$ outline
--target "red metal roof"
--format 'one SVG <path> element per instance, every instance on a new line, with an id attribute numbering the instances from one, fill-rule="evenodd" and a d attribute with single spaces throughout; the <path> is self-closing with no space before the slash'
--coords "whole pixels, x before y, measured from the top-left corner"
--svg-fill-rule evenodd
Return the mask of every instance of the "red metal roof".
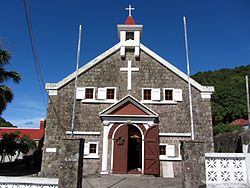
<path id="1" fill-rule="evenodd" d="M 2 134 L 5 133 L 9 133 L 18 131 L 19 133 L 20 131 L 20 136 L 22 136 L 26 134 L 27 136 L 28 134 L 30 138 L 34 140 L 40 140 L 44 135 L 44 129 L 38 129 L 32 128 L 34 129 L 24 128 L 0 128 L 0 139 L 2 138 Z"/>
<path id="2" fill-rule="evenodd" d="M 242 119 L 237 119 L 232 122 L 231 123 L 231 124 L 236 125 L 243 126 L 247 126 L 249 124 L 248 120 Z"/>
<path id="3" fill-rule="evenodd" d="M 126 25 L 135 25 L 135 22 L 132 16 L 128 16 L 125 22 Z"/>

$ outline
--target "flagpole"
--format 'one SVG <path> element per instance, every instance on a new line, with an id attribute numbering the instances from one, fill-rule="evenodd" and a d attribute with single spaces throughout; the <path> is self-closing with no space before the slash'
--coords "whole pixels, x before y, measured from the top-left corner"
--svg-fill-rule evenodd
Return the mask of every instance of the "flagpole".
<path id="1" fill-rule="evenodd" d="M 248 80 L 248 76 L 246 76 L 246 87 L 247 101 L 247 105 L 248 119 L 248 129 L 250 129 L 250 111 L 249 96 L 249 87 Z"/>
<path id="2" fill-rule="evenodd" d="M 75 82 L 74 92 L 73 103 L 72 118 L 71 133 L 71 137 L 73 137 L 74 127 L 75 129 L 75 115 L 76 99 L 77 86 L 78 72 L 79 68 L 80 56 L 81 38 L 82 32 L 82 25 L 80 25 L 79 28 L 78 46 L 77 53 L 77 60 L 76 67 Z"/>
<path id="3" fill-rule="evenodd" d="M 189 60 L 188 45 L 187 34 L 186 23 L 186 19 L 187 18 L 183 17 L 184 29 L 185 37 L 185 41 L 186 55 L 187 69 L 188 79 L 188 83 L 189 99 L 189 103 L 190 115 L 190 119 L 191 135 L 191 139 L 194 140 L 194 129 L 193 116 L 192 99 L 192 94 L 190 80 L 190 75 Z"/>

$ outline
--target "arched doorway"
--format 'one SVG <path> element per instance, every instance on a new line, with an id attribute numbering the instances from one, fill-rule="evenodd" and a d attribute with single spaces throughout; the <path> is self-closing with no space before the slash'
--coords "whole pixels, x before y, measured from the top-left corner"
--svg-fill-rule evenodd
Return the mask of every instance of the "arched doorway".
<path id="1" fill-rule="evenodd" d="M 125 124 L 123 125 L 118 127 L 114 132 L 113 140 L 114 144 L 113 153 L 113 173 L 141 173 L 142 169 L 142 134 L 138 127 L 132 124 Z"/>
<path id="2" fill-rule="evenodd" d="M 141 172 L 142 166 L 142 137 L 139 129 L 136 127 L 132 125 L 129 125 L 128 130 L 128 168 L 128 172 L 132 172 L 130 173 L 137 172 Z"/>

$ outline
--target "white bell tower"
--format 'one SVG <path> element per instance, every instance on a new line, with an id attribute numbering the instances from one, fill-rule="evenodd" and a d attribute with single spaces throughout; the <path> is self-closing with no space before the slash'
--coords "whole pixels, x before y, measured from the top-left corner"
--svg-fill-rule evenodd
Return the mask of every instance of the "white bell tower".
<path id="1" fill-rule="evenodd" d="M 130 4 L 128 8 L 125 9 L 129 11 L 129 14 L 125 22 L 125 24 L 119 25 L 117 25 L 118 31 L 118 33 L 120 40 L 121 45 L 120 52 L 121 57 L 125 57 L 126 55 L 126 50 L 128 49 L 134 51 L 134 55 L 136 59 L 137 58 L 140 56 L 140 39 L 142 31 L 142 25 L 136 25 L 131 13 L 132 10 L 135 10 L 135 8 L 132 8 Z"/>

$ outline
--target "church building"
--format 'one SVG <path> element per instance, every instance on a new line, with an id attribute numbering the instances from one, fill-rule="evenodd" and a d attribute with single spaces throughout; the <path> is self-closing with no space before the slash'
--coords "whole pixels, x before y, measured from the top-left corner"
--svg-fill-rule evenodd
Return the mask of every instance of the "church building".
<path id="1" fill-rule="evenodd" d="M 75 124 L 72 138 L 85 138 L 84 148 L 83 167 L 84 174 L 150 174 L 165 177 L 180 177 L 182 173 L 182 141 L 193 140 L 211 143 L 209 150 L 213 152 L 213 141 L 211 107 L 211 96 L 215 88 L 201 85 L 174 66 L 141 43 L 143 25 L 137 25 L 131 14 L 132 7 L 128 6 L 129 14 L 124 24 L 117 25 L 119 42 L 115 45 L 92 60 L 79 69 L 77 82 L 75 116 Z M 56 83 L 46 83 L 46 89 L 50 97 L 48 106 L 42 168 L 41 174 L 48 177 L 56 177 L 60 171 L 59 164 L 59 159 L 61 151 L 60 141 L 66 135 L 71 138 L 72 128 L 72 113 L 74 97 L 76 71 Z M 190 81 L 192 93 L 193 121 L 193 127 L 190 121 L 190 113 L 188 80 Z"/>

